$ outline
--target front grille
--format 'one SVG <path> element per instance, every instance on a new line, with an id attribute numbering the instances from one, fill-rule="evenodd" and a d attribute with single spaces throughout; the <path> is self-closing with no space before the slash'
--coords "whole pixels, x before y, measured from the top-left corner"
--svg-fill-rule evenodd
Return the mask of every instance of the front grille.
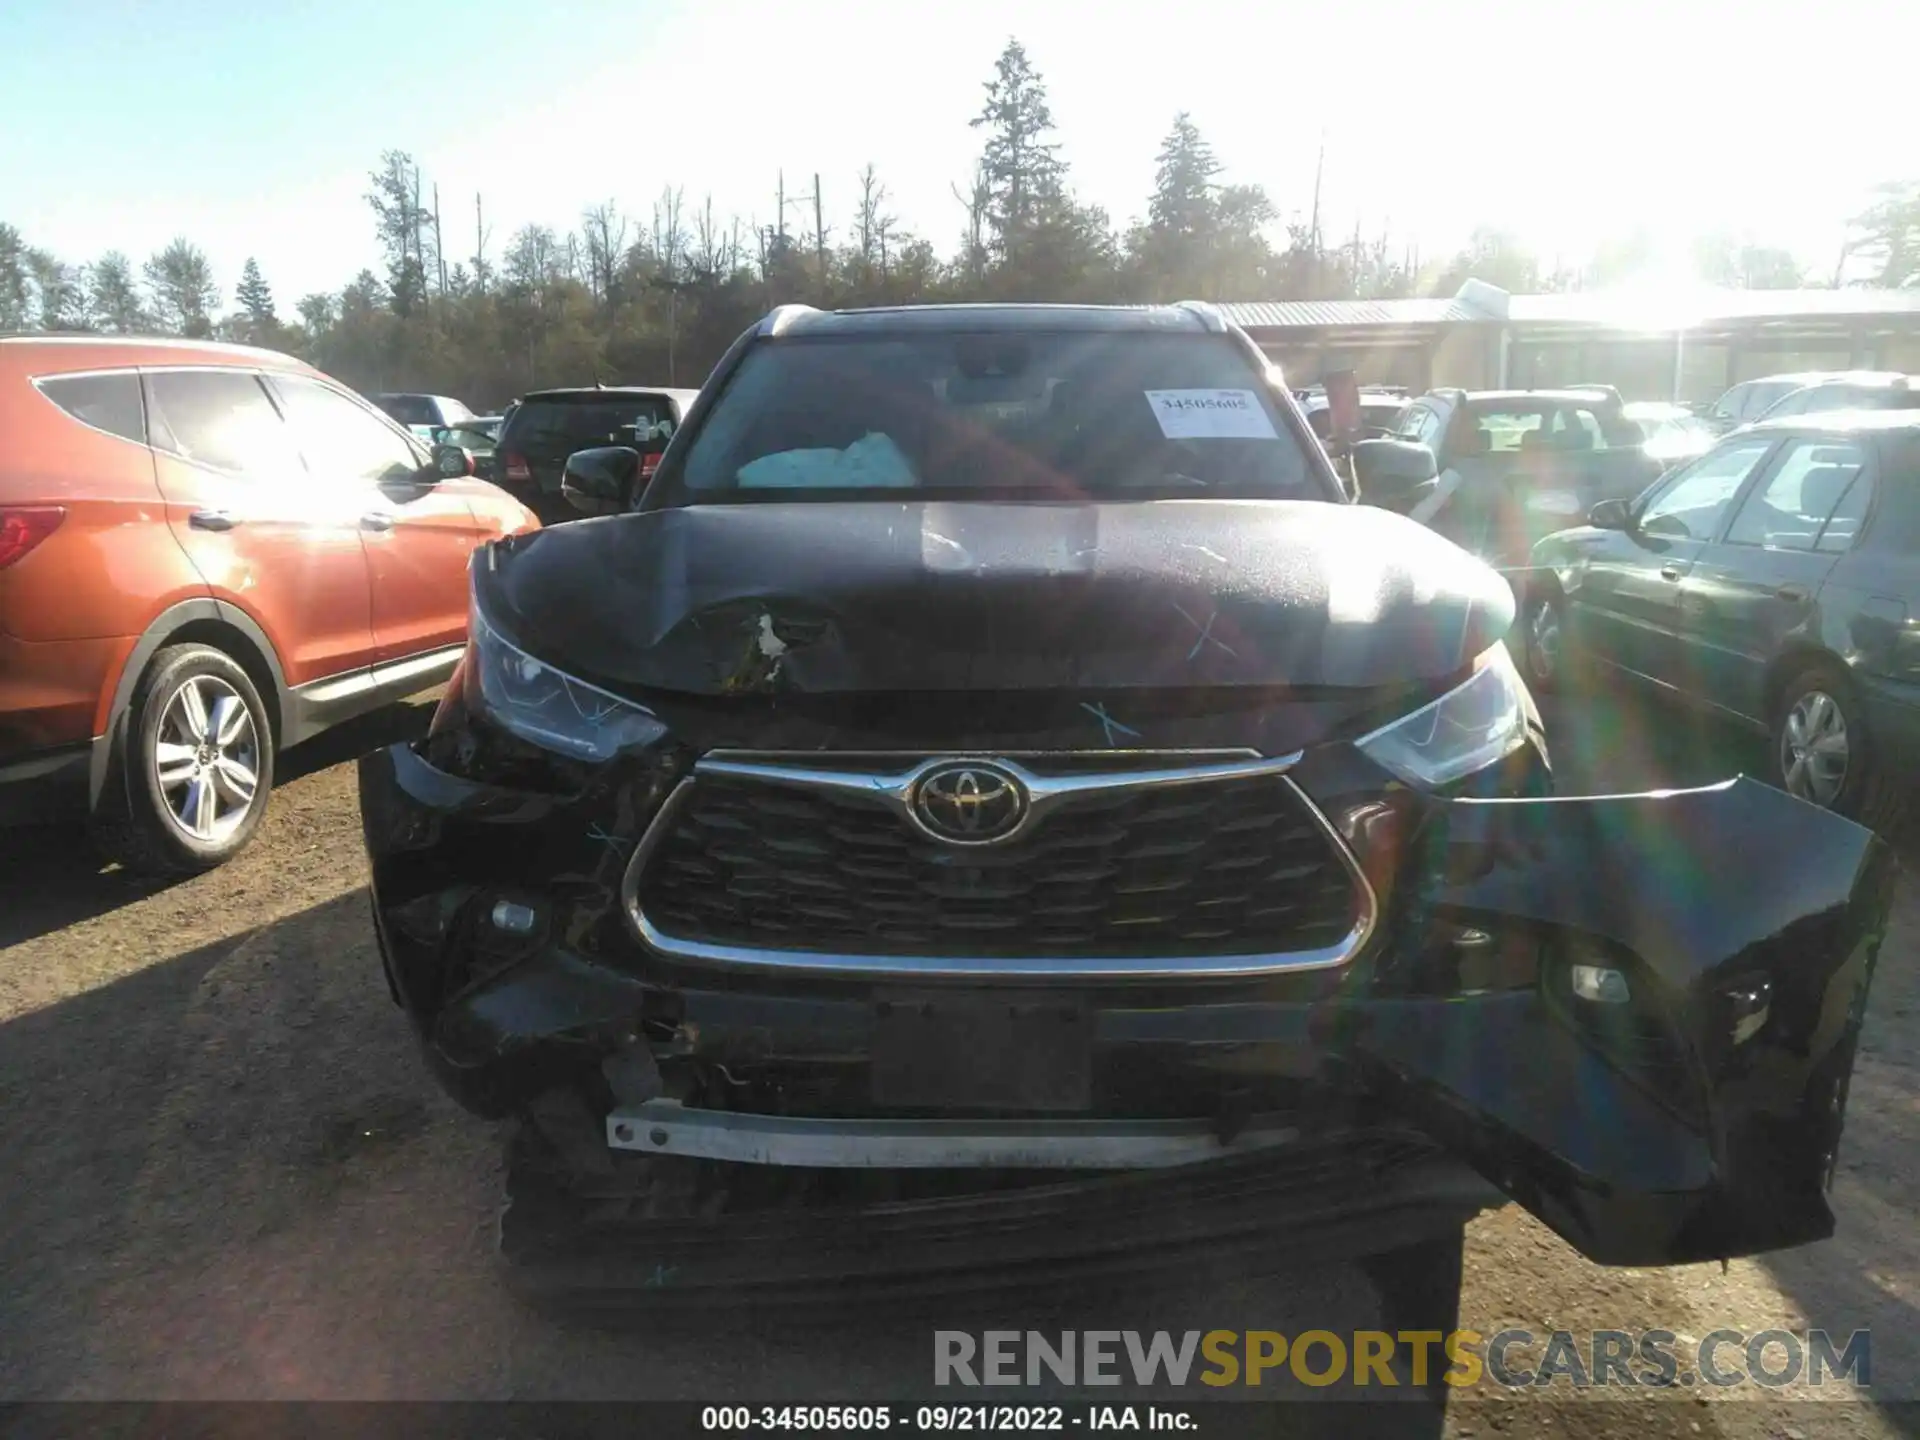
<path id="1" fill-rule="evenodd" d="M 760 949 L 885 956 L 1150 958 L 1302 952 L 1340 945 L 1354 930 L 1361 900 L 1346 864 L 1295 789 L 1280 775 L 1264 774 L 1075 795 L 1015 840 L 987 848 L 952 847 L 924 837 L 884 802 L 851 793 L 809 790 L 732 775 L 700 775 L 669 817 L 641 875 L 635 899 L 654 929 L 677 940 Z"/>

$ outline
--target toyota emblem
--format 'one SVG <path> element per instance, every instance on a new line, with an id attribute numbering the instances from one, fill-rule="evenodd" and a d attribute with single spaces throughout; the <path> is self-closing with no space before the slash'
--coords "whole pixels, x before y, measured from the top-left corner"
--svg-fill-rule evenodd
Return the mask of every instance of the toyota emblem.
<path id="1" fill-rule="evenodd" d="M 1029 809 L 1026 788 L 1014 774 L 989 763 L 957 760 L 928 769 L 916 785 L 912 800 L 912 813 L 924 830 L 936 838 L 953 844 L 987 844 L 1006 839 L 1019 829 Z"/>

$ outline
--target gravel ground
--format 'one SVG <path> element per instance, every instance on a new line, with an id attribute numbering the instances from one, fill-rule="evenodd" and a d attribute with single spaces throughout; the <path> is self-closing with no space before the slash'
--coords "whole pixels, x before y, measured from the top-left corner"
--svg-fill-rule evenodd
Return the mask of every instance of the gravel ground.
<path id="1" fill-rule="evenodd" d="M 369 927 L 351 755 L 422 722 L 416 705 L 295 753 L 256 846 L 225 870 L 168 888 L 143 888 L 98 866 L 74 837 L 46 831 L 0 838 L 0 1398 L 905 1399 L 929 1393 L 933 1328 L 1356 1329 L 1376 1323 L 1372 1289 L 1345 1266 L 1260 1281 L 1214 1277 L 1062 1302 L 1058 1315 L 941 1309 L 920 1323 L 846 1321 L 798 1330 L 714 1316 L 641 1332 L 566 1327 L 516 1307 L 501 1291 L 492 1254 L 500 1150 L 495 1132 L 455 1110 L 429 1082 L 381 982 Z M 1513 1206 L 1471 1227 L 1462 1323 L 1479 1331 L 1667 1327 L 1688 1341 L 1717 1328 L 1871 1330 L 1874 1399 L 1920 1399 L 1913 1306 L 1920 1293 L 1920 1235 L 1912 1196 L 1920 1106 L 1914 1082 L 1916 891 L 1903 880 L 1895 936 L 1883 960 L 1854 1087 L 1837 1196 L 1838 1238 L 1767 1260 L 1662 1271 L 1595 1268 Z M 1783 1436 L 1920 1434 L 1902 1412 L 1879 1405 L 1787 1402 L 1750 1385 L 1732 1391 L 1611 1394 L 1456 1397 L 1447 1433 Z M 1564 789 L 1592 791 L 1709 780 L 1758 763 L 1749 744 L 1597 695 L 1560 702 L 1550 715 Z"/>

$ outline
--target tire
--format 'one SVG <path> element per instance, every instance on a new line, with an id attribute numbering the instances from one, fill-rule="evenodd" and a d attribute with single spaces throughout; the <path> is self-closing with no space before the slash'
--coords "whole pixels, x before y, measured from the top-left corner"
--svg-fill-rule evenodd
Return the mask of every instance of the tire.
<path id="1" fill-rule="evenodd" d="M 1567 662 L 1565 647 L 1565 611 L 1563 598 L 1555 591 L 1530 598 L 1522 613 L 1524 669 L 1529 687 L 1536 693 L 1551 693 L 1565 685 Z"/>
<path id="2" fill-rule="evenodd" d="M 1793 673 L 1779 690 L 1770 719 L 1769 778 L 1778 787 L 1884 834 L 1894 829 L 1904 816 L 1907 799 L 1906 787 L 1880 763 L 1858 694 L 1841 668 L 1827 663 L 1815 663 Z"/>
<path id="3" fill-rule="evenodd" d="M 124 802 L 95 816 L 93 831 L 97 848 L 129 870 L 156 875 L 187 875 L 212 869 L 232 858 L 250 841 L 266 809 L 273 779 L 274 743 L 266 709 L 246 671 L 225 653 L 202 644 L 165 647 L 154 656 L 132 697 L 115 762 L 123 782 Z M 191 732 L 196 724 L 202 732 L 196 745 Z M 210 732 L 217 721 L 225 740 Z"/>

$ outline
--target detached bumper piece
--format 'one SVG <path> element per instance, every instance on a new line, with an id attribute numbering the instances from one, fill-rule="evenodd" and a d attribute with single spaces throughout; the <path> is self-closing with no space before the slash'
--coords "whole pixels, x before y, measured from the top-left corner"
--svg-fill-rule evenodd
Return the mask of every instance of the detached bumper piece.
<path id="1" fill-rule="evenodd" d="M 1430 835 L 1420 906 L 1436 922 L 1535 929 L 1547 944 L 1538 987 L 1474 1006 L 1474 1024 L 1447 1024 L 1441 1005 L 1389 1003 L 1368 1008 L 1354 1048 L 1379 1066 L 1375 1082 L 1386 1097 L 1595 1261 L 1631 1266 L 1688 1263 L 1778 1250 L 1831 1236 L 1835 1222 L 1828 1200 L 1858 1038 L 1892 895 L 1893 853 L 1868 830 L 1744 777 L 1697 791 L 1545 801 L 1456 801 Z"/>

